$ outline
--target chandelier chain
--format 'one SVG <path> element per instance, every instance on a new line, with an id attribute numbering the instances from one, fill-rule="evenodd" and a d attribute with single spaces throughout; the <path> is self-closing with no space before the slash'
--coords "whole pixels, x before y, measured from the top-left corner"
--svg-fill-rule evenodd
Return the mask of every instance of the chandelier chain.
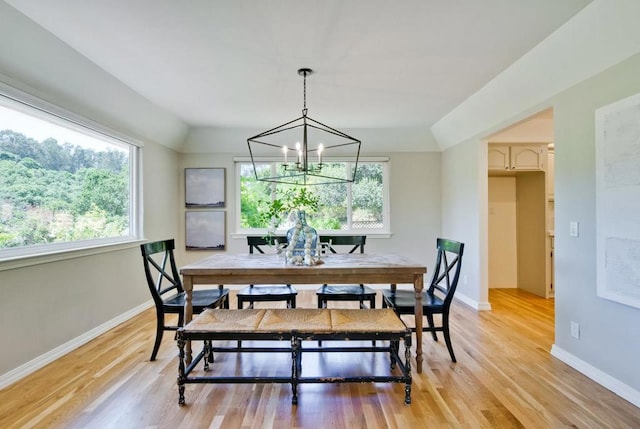
<path id="1" fill-rule="evenodd" d="M 306 116 L 307 112 L 306 101 L 306 78 L 307 74 L 305 71 L 303 74 L 303 108 L 302 113 L 303 111 L 303 116 Z"/>

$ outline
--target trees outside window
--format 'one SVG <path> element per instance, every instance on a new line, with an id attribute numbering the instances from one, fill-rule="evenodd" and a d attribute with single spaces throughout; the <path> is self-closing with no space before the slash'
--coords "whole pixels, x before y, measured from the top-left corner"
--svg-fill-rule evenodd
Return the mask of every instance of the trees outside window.
<path id="1" fill-rule="evenodd" d="M 388 233 L 389 229 L 386 188 L 385 183 L 387 179 L 387 162 L 383 161 L 359 162 L 354 183 L 343 183 L 327 185 L 309 186 L 305 188 L 318 198 L 318 210 L 307 214 L 308 223 L 319 231 L 353 233 Z M 240 232 L 253 233 L 261 233 L 271 228 L 264 215 L 272 201 L 283 198 L 287 192 L 297 187 L 290 185 L 278 184 L 256 180 L 253 165 L 249 162 L 237 162 L 238 184 L 240 199 L 240 206 L 238 223 Z M 270 176 L 278 166 L 275 162 L 256 163 L 258 177 Z M 347 162 L 331 162 L 324 167 L 332 170 L 331 175 L 337 175 L 338 171 L 352 168 Z M 279 231 L 285 231 L 290 225 L 284 222 L 277 226 Z"/>
<path id="2" fill-rule="evenodd" d="M 134 222 L 135 205 L 132 201 L 132 168 L 138 148 L 134 145 L 70 121 L 7 97 L 0 93 L 0 259 L 12 255 L 11 251 L 20 249 L 21 254 L 29 254 L 30 247 L 42 252 L 42 246 L 67 243 L 72 249 L 78 243 L 90 240 L 121 240 L 135 237 Z"/>

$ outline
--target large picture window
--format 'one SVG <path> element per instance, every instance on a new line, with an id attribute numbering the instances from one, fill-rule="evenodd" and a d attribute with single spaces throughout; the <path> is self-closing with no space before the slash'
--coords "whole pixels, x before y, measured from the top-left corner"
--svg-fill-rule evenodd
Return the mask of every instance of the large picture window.
<path id="1" fill-rule="evenodd" d="M 70 119 L 57 112 L 51 112 L 52 108 L 35 106 L 33 100 L 23 101 L 14 95 L 0 92 L 0 260 L 18 256 L 119 242 L 136 238 L 137 231 L 135 195 L 137 146 L 120 137 L 112 136 L 89 122 L 83 123 L 76 117 Z"/>
<path id="2" fill-rule="evenodd" d="M 319 211 L 307 214 L 308 222 L 319 232 L 333 233 L 388 234 L 389 230 L 387 171 L 388 161 L 363 161 L 358 164 L 355 182 L 326 185 L 311 186 L 307 189 L 319 198 Z M 236 161 L 238 195 L 240 196 L 237 224 L 237 233 L 265 233 L 270 228 L 261 217 L 265 204 L 285 192 L 291 185 L 278 184 L 256 180 L 252 162 Z M 258 175 L 272 175 L 278 163 L 264 161 L 256 164 Z M 347 162 L 331 162 L 325 167 L 335 170 L 352 168 Z M 285 232 L 289 225 L 285 222 L 278 227 L 278 232 Z"/>

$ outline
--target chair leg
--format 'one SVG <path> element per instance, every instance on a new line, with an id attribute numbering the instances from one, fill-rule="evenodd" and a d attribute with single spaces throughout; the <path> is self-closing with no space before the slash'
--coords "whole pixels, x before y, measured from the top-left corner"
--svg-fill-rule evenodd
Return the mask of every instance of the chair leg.
<path id="1" fill-rule="evenodd" d="M 437 334 L 434 328 L 434 322 L 433 315 L 429 313 L 430 314 L 425 314 L 426 318 L 428 322 L 428 326 L 430 329 L 434 341 L 438 341 Z"/>
<path id="2" fill-rule="evenodd" d="M 155 361 L 162 339 L 164 330 L 164 313 L 160 311 L 157 311 L 157 323 L 156 336 L 153 350 L 149 361 Z"/>
<path id="3" fill-rule="evenodd" d="M 318 296 L 318 300 L 317 305 L 318 309 L 322 309 L 327 307 L 327 303 L 323 298 L 319 297 Z M 318 346 L 321 347 L 322 345 L 322 341 L 318 341 Z"/>
<path id="4" fill-rule="evenodd" d="M 296 296 L 294 296 L 292 297 L 290 302 L 291 306 L 290 308 L 296 308 Z"/>
<path id="5" fill-rule="evenodd" d="M 452 344 L 450 338 L 450 333 L 449 326 L 448 313 L 444 313 L 442 316 L 443 329 L 443 333 L 447 347 L 448 350 L 453 363 L 457 362 L 453 351 Z"/>

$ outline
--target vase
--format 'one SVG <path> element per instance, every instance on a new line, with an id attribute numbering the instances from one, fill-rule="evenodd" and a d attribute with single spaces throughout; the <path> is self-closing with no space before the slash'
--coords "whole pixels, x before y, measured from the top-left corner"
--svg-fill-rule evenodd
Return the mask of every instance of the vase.
<path id="1" fill-rule="evenodd" d="M 287 241 L 288 243 L 286 253 L 287 262 L 293 263 L 299 265 L 314 265 L 317 255 L 317 245 L 318 239 L 317 232 L 314 228 L 307 224 L 305 211 L 299 210 L 297 213 L 297 218 L 294 226 L 287 231 Z"/>

